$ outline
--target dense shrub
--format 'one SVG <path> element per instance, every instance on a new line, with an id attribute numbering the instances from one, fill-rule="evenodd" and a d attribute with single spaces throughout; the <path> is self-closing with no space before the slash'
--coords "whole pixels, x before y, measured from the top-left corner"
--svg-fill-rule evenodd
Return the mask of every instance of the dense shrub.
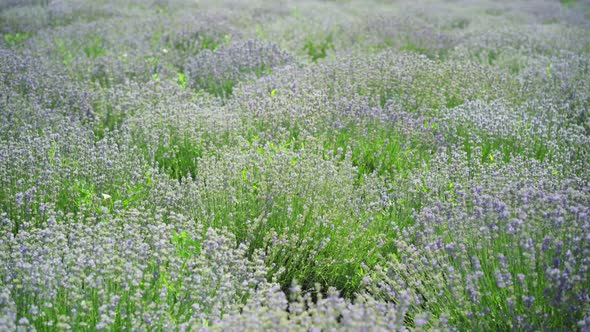
<path id="1" fill-rule="evenodd" d="M 129 1 L 3 1 L 0 5 L 0 300 L 0 330 L 192 330 L 374 330 L 391 331 L 414 330 L 590 330 L 590 223 L 589 6 L 587 1 L 462 1 L 393 2 L 339 1 Z"/>

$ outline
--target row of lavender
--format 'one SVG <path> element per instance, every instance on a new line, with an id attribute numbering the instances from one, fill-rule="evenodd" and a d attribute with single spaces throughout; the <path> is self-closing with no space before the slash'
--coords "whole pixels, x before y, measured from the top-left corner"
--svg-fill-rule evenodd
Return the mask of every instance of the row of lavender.
<path id="1" fill-rule="evenodd" d="M 312 330 L 489 330 L 590 329 L 590 115 L 590 70 L 589 5 L 583 2 L 559 3 L 436 2 L 404 3 L 324 2 L 62 1 L 6 1 L 0 4 L 0 255 L 0 330 Z"/>

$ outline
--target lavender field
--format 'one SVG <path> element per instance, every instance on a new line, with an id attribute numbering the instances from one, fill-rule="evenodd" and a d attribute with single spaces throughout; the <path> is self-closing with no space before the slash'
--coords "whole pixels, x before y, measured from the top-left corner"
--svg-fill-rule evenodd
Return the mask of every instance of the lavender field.
<path id="1" fill-rule="evenodd" d="M 590 1 L 360 0 L 245 1 L 235 0 L 0 0 L 0 331 L 590 331 Z"/>

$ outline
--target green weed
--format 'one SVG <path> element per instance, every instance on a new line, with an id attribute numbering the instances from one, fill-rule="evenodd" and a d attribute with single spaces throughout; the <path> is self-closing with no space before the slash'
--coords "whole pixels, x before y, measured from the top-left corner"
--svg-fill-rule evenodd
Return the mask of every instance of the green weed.
<path id="1" fill-rule="evenodd" d="M 30 33 L 26 32 L 22 33 L 6 34 L 4 34 L 4 39 L 7 44 L 12 48 L 16 47 L 23 43 L 30 35 Z"/>
<path id="2" fill-rule="evenodd" d="M 94 37 L 88 44 L 83 47 L 84 54 L 89 58 L 94 60 L 100 56 L 108 54 L 105 48 L 103 39 L 99 37 Z"/>
<path id="3" fill-rule="evenodd" d="M 314 38 L 309 37 L 304 44 L 303 49 L 312 60 L 313 62 L 317 62 L 317 60 L 321 59 L 326 57 L 329 51 L 334 49 L 334 45 L 332 39 L 332 34 L 328 34 L 326 37 L 318 41 Z"/>

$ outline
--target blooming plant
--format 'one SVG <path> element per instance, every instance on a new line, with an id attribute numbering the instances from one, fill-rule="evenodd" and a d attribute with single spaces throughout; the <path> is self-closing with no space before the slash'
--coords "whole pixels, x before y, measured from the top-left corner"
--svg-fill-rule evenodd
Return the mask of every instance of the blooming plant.
<path id="1" fill-rule="evenodd" d="M 348 1 L 118 0 L 86 1 L 7 0 L 0 3 L 0 331 L 17 331 L 200 331 L 311 330 L 342 331 L 489 331 L 590 330 L 590 4 L 586 1 L 466 1 Z"/>

